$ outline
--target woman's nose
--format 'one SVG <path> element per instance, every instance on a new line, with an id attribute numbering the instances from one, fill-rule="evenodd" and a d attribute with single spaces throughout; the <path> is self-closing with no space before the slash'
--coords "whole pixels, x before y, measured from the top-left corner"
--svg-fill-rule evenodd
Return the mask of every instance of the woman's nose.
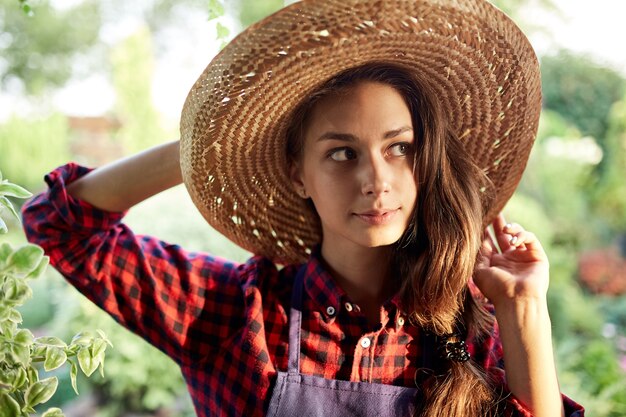
<path id="1" fill-rule="evenodd" d="M 368 156 L 361 159 L 361 188 L 363 195 L 372 195 L 376 196 L 390 192 L 391 184 L 391 170 L 383 156 Z"/>

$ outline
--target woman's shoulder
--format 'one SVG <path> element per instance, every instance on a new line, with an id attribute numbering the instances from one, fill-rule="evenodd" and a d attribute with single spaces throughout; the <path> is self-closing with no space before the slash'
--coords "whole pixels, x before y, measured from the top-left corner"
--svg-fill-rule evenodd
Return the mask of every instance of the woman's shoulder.
<path id="1" fill-rule="evenodd" d="M 253 255 L 246 261 L 238 266 L 238 274 L 244 287 L 254 287 L 271 289 L 278 285 L 281 289 L 287 285 L 291 288 L 293 281 L 298 270 L 301 265 L 295 264 L 282 265 L 275 262 L 267 256 L 259 255 Z"/>

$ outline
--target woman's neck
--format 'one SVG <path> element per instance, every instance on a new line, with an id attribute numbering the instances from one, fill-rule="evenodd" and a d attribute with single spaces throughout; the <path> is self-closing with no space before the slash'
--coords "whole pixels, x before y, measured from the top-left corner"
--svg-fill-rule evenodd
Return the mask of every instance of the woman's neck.
<path id="1" fill-rule="evenodd" d="M 360 247 L 342 248 L 338 250 L 322 244 L 321 254 L 331 273 L 337 282 L 353 301 L 359 306 L 370 322 L 378 323 L 380 319 L 380 306 L 391 296 L 394 289 L 389 274 L 392 247 L 388 246 L 372 248 Z"/>

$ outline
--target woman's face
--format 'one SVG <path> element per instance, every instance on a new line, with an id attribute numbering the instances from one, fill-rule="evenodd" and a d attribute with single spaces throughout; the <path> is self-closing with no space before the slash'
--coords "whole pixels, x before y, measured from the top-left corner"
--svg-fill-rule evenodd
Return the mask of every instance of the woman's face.
<path id="1" fill-rule="evenodd" d="M 402 96 L 393 88 L 385 84 L 373 82 L 360 82 L 345 93 L 324 98 L 315 105 L 310 117 L 300 164 L 292 169 L 292 179 L 296 188 L 305 190 L 307 196 L 311 198 L 320 217 L 323 231 L 323 244 L 338 249 L 347 249 L 351 245 L 371 248 L 392 244 L 400 238 L 409 223 L 416 202 L 417 188 L 413 172 L 414 135 L 411 114 Z"/>

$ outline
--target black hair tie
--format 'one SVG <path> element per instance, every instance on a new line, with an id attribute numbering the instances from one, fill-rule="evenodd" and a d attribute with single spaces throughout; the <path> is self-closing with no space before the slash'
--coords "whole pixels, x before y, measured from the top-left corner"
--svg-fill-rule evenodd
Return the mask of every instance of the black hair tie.
<path id="1" fill-rule="evenodd" d="M 465 342 L 458 333 L 450 333 L 442 336 L 438 336 L 437 350 L 441 358 L 454 361 L 460 363 L 466 362 L 471 358 Z"/>

